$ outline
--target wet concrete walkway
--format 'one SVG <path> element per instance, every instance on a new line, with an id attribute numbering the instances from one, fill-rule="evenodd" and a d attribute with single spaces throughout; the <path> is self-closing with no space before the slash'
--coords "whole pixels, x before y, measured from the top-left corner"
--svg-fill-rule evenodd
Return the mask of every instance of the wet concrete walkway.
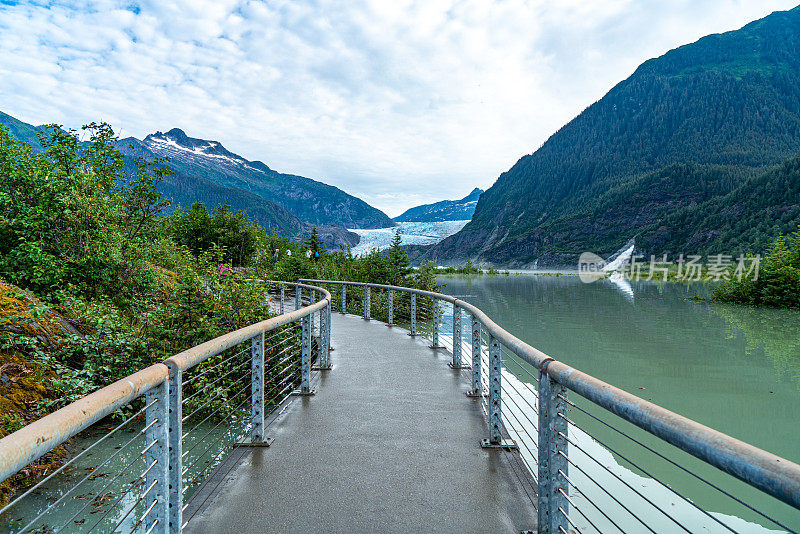
<path id="1" fill-rule="evenodd" d="M 186 533 L 317 532 L 444 532 L 475 533 L 518 532 L 536 529 L 535 486 L 516 453 L 481 449 L 478 441 L 488 433 L 478 402 L 465 396 L 469 384 L 464 376 L 448 368 L 449 353 L 429 348 L 427 339 L 409 337 L 405 330 L 334 313 L 332 323 L 333 369 L 318 376 L 315 396 L 294 399 L 269 427 L 267 434 L 276 440 L 269 448 L 239 448 L 216 472 L 215 480 L 192 498 L 186 511 Z"/>

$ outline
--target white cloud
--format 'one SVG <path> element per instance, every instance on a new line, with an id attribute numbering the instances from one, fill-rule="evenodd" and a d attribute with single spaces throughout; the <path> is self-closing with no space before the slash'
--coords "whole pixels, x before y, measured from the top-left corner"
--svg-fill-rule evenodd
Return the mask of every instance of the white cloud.
<path id="1" fill-rule="evenodd" d="M 587 1 L 582 0 L 412 1 L 363 0 L 354 2 L 199 0 L 123 2 L 99 0 L 78 6 L 70 2 L 0 4 L 0 109 L 30 123 L 59 122 L 72 126 L 95 120 L 108 120 L 125 135 L 139 136 L 177 126 L 194 136 L 217 139 L 245 157 L 262 160 L 277 170 L 305 175 L 337 185 L 394 215 L 415 204 L 463 196 L 476 186 L 486 188 L 522 155 L 534 151 L 549 135 L 631 73 L 640 62 L 707 34 L 735 29 L 774 10 L 792 8 L 792 2 L 780 0 Z"/>

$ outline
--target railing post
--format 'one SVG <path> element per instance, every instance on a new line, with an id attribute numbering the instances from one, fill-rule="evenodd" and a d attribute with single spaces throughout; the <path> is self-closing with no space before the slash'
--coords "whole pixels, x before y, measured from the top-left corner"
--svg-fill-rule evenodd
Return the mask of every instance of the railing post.
<path id="1" fill-rule="evenodd" d="M 566 401 L 567 389 L 553 380 L 547 372 L 548 361 L 540 371 L 538 393 L 538 504 L 537 502 L 539 532 L 543 534 L 557 534 L 562 531 L 569 531 L 569 526 L 566 517 L 568 513 L 568 484 L 565 476 L 568 472 L 567 447 L 568 424 L 566 419 L 567 407 Z"/>
<path id="2" fill-rule="evenodd" d="M 302 306 L 302 288 L 298 286 L 295 286 L 295 310 L 299 310 Z"/>
<path id="3" fill-rule="evenodd" d="M 329 355 L 329 319 L 329 305 L 320 310 L 320 334 L 318 346 L 318 366 L 314 369 L 321 370 L 330 370 Z"/>
<path id="4" fill-rule="evenodd" d="M 501 414 L 501 375 L 500 348 L 498 340 L 493 336 L 489 335 L 489 364 L 490 368 L 489 387 L 489 400 L 490 420 L 489 427 L 490 433 L 489 440 L 491 444 L 499 444 L 501 439 L 501 429 L 502 425 Z"/>
<path id="5" fill-rule="evenodd" d="M 501 378 L 502 374 L 501 347 L 499 340 L 490 334 L 489 341 L 489 438 L 483 439 L 481 443 L 482 447 L 487 448 L 495 448 L 512 449 L 516 448 L 516 444 L 511 439 L 502 439 L 502 389 Z"/>
<path id="6" fill-rule="evenodd" d="M 483 397 L 482 376 L 481 368 L 482 366 L 482 349 L 481 326 L 479 321 L 473 316 L 471 317 L 472 335 L 472 390 L 466 393 L 468 397 Z"/>
<path id="7" fill-rule="evenodd" d="M 461 329 L 462 329 L 461 318 L 461 308 L 454 303 L 453 304 L 452 342 L 452 354 L 453 358 L 450 367 L 454 369 L 462 369 L 464 366 L 462 362 L 462 348 L 461 344 L 462 340 Z"/>
<path id="8" fill-rule="evenodd" d="M 183 436 L 182 415 L 182 371 L 167 359 L 166 364 L 169 370 L 168 385 L 169 399 L 168 403 L 169 415 L 169 427 L 168 431 L 169 451 L 168 477 L 169 483 L 169 533 L 181 532 L 183 521 L 182 517 L 183 501 L 183 483 L 182 440 Z"/>
<path id="9" fill-rule="evenodd" d="M 264 332 L 252 337 L 251 348 L 251 405 L 252 431 L 252 443 L 260 443 L 264 441 L 264 409 L 264 380 L 265 376 L 264 345 Z"/>
<path id="10" fill-rule="evenodd" d="M 326 344 L 327 348 L 326 357 L 326 361 L 327 367 L 331 368 L 330 357 L 330 352 L 334 350 L 331 344 L 332 315 L 332 302 L 329 303 L 326 309 L 327 311 L 327 315 Z"/>
<path id="11" fill-rule="evenodd" d="M 280 313 L 282 316 L 285 312 L 285 285 L 281 283 L 280 288 Z"/>
<path id="12" fill-rule="evenodd" d="M 342 308 L 341 311 L 342 314 L 346 314 L 346 284 L 342 284 L 341 293 Z"/>
<path id="13" fill-rule="evenodd" d="M 389 289 L 388 294 L 388 315 L 387 326 L 392 328 L 393 324 L 393 319 L 394 297 L 394 291 Z"/>
<path id="14" fill-rule="evenodd" d="M 432 343 L 430 348 L 435 349 L 442 348 L 439 344 L 439 325 L 441 318 L 441 312 L 438 300 L 435 297 L 431 298 L 432 308 L 432 334 L 431 339 Z"/>
<path id="15" fill-rule="evenodd" d="M 313 334 L 315 326 L 314 318 L 314 314 L 313 313 L 309 315 L 311 336 L 312 335 L 313 337 Z M 309 305 L 311 305 L 315 303 L 316 299 L 316 291 L 312 290 L 310 292 L 310 298 Z"/>
<path id="16" fill-rule="evenodd" d="M 416 332 L 416 294 L 412 293 L 410 299 L 410 330 L 409 335 L 413 337 L 417 335 Z"/>
<path id="17" fill-rule="evenodd" d="M 366 285 L 365 284 L 364 289 L 363 315 L 364 314 L 363 318 L 368 321 L 371 319 L 371 290 L 370 286 Z"/>
<path id="18" fill-rule="evenodd" d="M 301 337 L 302 341 L 301 350 L 301 384 L 300 389 L 293 392 L 294 395 L 298 395 L 309 396 L 315 393 L 310 386 L 311 364 L 311 357 L 310 353 L 311 347 L 311 342 L 310 319 L 308 314 L 300 319 L 301 323 Z"/>
<path id="19" fill-rule="evenodd" d="M 146 472 L 143 499 L 145 508 L 149 510 L 143 522 L 145 528 L 150 532 L 165 534 L 169 533 L 169 399 L 169 381 L 165 379 L 161 384 L 146 393 L 146 448 L 144 456 Z"/>

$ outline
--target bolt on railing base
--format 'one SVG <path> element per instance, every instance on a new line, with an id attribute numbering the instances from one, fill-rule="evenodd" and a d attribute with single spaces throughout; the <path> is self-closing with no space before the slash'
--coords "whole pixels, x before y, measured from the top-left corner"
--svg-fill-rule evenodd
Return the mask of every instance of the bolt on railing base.
<path id="1" fill-rule="evenodd" d="M 240 442 L 234 443 L 234 448 L 238 448 L 241 447 L 245 448 L 252 447 L 268 447 L 274 442 L 274 438 L 269 437 L 265 437 L 263 441 L 244 440 Z"/>
<path id="2" fill-rule="evenodd" d="M 468 391 L 464 394 L 468 397 L 473 398 L 482 398 L 488 396 L 481 391 L 473 390 Z"/>
<path id="3" fill-rule="evenodd" d="M 296 390 L 292 391 L 291 394 L 293 396 L 312 396 L 316 394 L 316 389 L 312 389 L 308 391 Z"/>
<path id="4" fill-rule="evenodd" d="M 471 367 L 472 366 L 462 365 L 464 364 L 455 365 L 451 362 L 449 362 L 448 365 L 451 369 L 455 370 L 470 369 Z"/>
<path id="5" fill-rule="evenodd" d="M 519 448 L 515 441 L 511 439 L 503 439 L 498 443 L 491 443 L 490 438 L 483 438 L 480 442 L 481 448 L 496 449 L 501 449 L 509 451 L 514 450 L 518 450 Z"/>

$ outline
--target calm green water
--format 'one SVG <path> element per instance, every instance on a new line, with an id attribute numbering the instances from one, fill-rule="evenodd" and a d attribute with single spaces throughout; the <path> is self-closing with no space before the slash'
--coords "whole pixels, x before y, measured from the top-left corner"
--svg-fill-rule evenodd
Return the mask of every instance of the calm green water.
<path id="1" fill-rule="evenodd" d="M 800 464 L 800 312 L 730 306 L 691 300 L 693 296 L 707 296 L 710 288 L 705 285 L 655 284 L 641 281 L 624 288 L 607 281 L 584 284 L 575 276 L 510 275 L 490 277 L 442 276 L 443 291 L 475 304 L 507 330 L 556 359 L 639 396 L 744 441 Z M 779 528 L 688 477 L 680 476 L 673 467 L 659 464 L 649 453 L 576 413 L 572 415 L 597 437 L 627 455 L 709 510 L 738 517 L 766 526 Z M 776 515 L 792 528 L 800 528 L 800 514 L 783 505 L 678 452 L 670 456 L 687 463 L 695 471 L 735 490 L 748 503 Z M 602 417 L 629 432 L 631 427 L 603 412 Z M 646 443 L 668 451 L 658 440 L 643 436 Z M 509 367 L 522 381 L 531 382 L 531 376 Z"/>

